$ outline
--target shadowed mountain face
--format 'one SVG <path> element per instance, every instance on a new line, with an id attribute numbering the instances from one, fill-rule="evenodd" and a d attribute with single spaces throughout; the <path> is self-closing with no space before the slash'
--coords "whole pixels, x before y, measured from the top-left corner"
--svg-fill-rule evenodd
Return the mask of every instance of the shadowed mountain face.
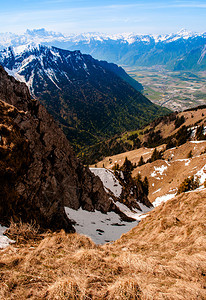
<path id="1" fill-rule="evenodd" d="M 93 59 L 90 55 L 84 55 L 77 51 L 73 52 L 52 47 L 51 48 L 40 46 L 33 48 L 29 47 L 19 54 L 10 49 L 5 50 L 0 53 L 0 61 L 6 69 L 8 73 L 23 81 L 28 85 L 33 96 L 38 98 L 61 125 L 67 137 L 72 143 L 79 150 L 83 147 L 94 144 L 101 140 L 112 136 L 125 130 L 133 130 L 154 119 L 158 115 L 166 114 L 169 111 L 153 104 L 136 89 L 142 89 L 141 85 L 136 82 L 125 73 L 123 69 L 115 65 Z"/>
<path id="2" fill-rule="evenodd" d="M 11 217 L 15 220 L 29 221 L 34 220 L 44 228 L 58 229 L 63 228 L 67 231 L 73 231 L 73 227 L 64 210 L 64 205 L 75 209 L 82 208 L 90 211 L 99 210 L 105 213 L 112 208 L 110 199 L 104 190 L 101 180 L 95 176 L 77 160 L 70 146 L 68 141 L 61 130 L 43 106 L 36 100 L 31 100 L 28 89 L 24 83 L 17 82 L 13 77 L 7 75 L 3 68 L 0 66 L 0 180 L 1 184 L 0 199 L 0 222 L 4 224 L 9 224 Z"/>

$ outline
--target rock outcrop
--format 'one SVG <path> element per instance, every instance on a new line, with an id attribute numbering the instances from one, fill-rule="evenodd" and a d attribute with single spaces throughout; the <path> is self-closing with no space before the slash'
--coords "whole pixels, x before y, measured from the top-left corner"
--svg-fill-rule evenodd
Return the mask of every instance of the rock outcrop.
<path id="1" fill-rule="evenodd" d="M 89 171 L 89 169 L 81 164 L 75 156 L 70 146 L 68 141 L 61 130 L 43 106 L 36 100 L 32 100 L 25 84 L 17 81 L 6 73 L 4 69 L 0 66 L 0 144 L 0 177 L 2 185 L 0 203 L 0 221 L 6 224 L 12 217 L 15 221 L 21 219 L 24 221 L 36 220 L 42 227 L 56 229 L 63 228 L 67 231 L 72 231 L 74 230 L 64 211 L 64 205 L 76 209 L 80 207 L 90 211 L 99 210 L 105 213 L 112 208 L 112 203 L 104 189 L 101 180 Z"/>

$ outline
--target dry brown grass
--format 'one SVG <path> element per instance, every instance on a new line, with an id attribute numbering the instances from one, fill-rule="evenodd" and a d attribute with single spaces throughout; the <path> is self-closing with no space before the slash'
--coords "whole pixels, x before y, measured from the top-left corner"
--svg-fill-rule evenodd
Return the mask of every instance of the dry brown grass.
<path id="1" fill-rule="evenodd" d="M 11 220 L 9 229 L 7 229 L 7 231 L 5 233 L 8 237 L 14 240 L 18 243 L 23 242 L 39 239 L 41 238 L 40 233 L 40 229 L 39 225 L 34 222 L 28 223 L 24 223 L 21 221 L 17 223 L 16 223 L 12 220 Z"/>
<path id="2" fill-rule="evenodd" d="M 114 167 L 115 163 L 119 164 L 120 168 L 122 166 L 124 162 L 126 157 L 134 164 L 138 164 L 139 161 L 142 155 L 144 161 L 147 161 L 151 156 L 154 150 L 154 148 L 147 148 L 143 147 L 138 149 L 122 153 L 112 156 L 107 157 L 105 158 L 101 161 L 93 165 L 91 165 L 91 167 L 95 167 L 96 166 L 99 168 L 103 167 L 103 164 L 106 169 L 111 169 Z M 155 148 L 159 151 L 165 149 L 166 145 L 162 145 L 158 147 Z"/>
<path id="3" fill-rule="evenodd" d="M 158 160 L 153 162 L 134 169 L 132 176 L 135 177 L 140 172 L 143 179 L 146 175 L 149 182 L 149 199 L 152 203 L 157 197 L 167 194 L 177 192 L 177 188 L 186 178 L 196 174 L 200 169 L 204 167 L 206 160 L 206 154 L 200 154 L 204 151 L 206 144 L 205 140 L 203 143 L 197 144 L 191 143 L 189 142 L 175 149 L 170 149 L 165 151 L 164 156 L 164 160 Z M 151 174 L 155 171 L 155 168 L 160 168 L 161 166 L 165 166 L 165 170 L 161 176 L 160 173 L 156 172 L 156 176 L 152 178 Z M 193 157 L 189 160 L 185 161 L 183 160 L 187 158 L 187 154 L 189 150 L 193 151 Z M 170 161 L 168 162 L 168 158 Z"/>
<path id="4" fill-rule="evenodd" d="M 0 299 L 75 299 L 79 300 L 98 299 L 130 300 L 139 299 L 186 299 L 190 300 L 197 299 L 206 299 L 206 241 L 205 237 L 206 229 L 206 190 L 180 195 L 157 208 L 137 226 L 114 243 L 101 246 L 95 245 L 90 238 L 76 234 L 67 234 L 63 231 L 56 233 L 46 233 L 43 240 L 39 240 L 34 243 L 28 240 L 26 246 L 20 242 L 1 251 L 0 262 Z"/>
<path id="5" fill-rule="evenodd" d="M 77 284 L 76 280 L 72 278 L 66 277 L 67 278 L 62 278 L 54 283 L 48 290 L 46 293 L 45 297 L 50 300 L 58 299 L 59 300 L 61 299 L 78 300 L 84 299 L 84 295 L 82 292 L 82 287 L 81 287 Z"/>
<path id="6" fill-rule="evenodd" d="M 166 150 L 164 153 L 164 160 L 158 160 L 151 163 L 148 163 L 142 166 L 135 168 L 132 173 L 132 176 L 135 177 L 140 173 L 142 178 L 147 177 L 149 182 L 149 199 L 151 203 L 158 197 L 162 196 L 166 194 L 173 193 L 177 192 L 177 187 L 188 177 L 196 174 L 205 164 L 206 159 L 206 155 L 204 152 L 206 148 L 206 141 L 202 141 L 202 143 L 198 144 L 188 142 L 176 148 Z M 154 149 L 152 148 L 139 148 L 141 149 L 134 150 L 116 155 L 115 156 L 107 157 L 101 162 L 97 163 L 97 167 L 102 167 L 103 163 L 106 168 L 111 169 L 115 163 L 122 165 L 126 157 L 134 164 L 138 164 L 138 163 L 142 155 L 145 161 L 150 158 Z M 153 177 L 151 175 L 155 170 L 155 168 L 159 168 L 164 165 L 167 169 L 161 175 L 156 171 L 157 176 Z M 189 151 L 192 151 L 193 157 L 188 161 L 183 161 L 189 157 L 187 157 Z M 159 151 L 165 149 L 165 145 L 162 145 L 157 148 Z"/>

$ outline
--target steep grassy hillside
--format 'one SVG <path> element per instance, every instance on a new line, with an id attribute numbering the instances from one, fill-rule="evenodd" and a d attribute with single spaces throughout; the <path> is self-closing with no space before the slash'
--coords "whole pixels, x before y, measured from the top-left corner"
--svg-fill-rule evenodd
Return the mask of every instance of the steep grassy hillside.
<path id="1" fill-rule="evenodd" d="M 205 237 L 206 207 L 206 190 L 186 194 L 182 194 L 155 209 L 133 229 L 113 244 L 109 244 L 102 246 L 96 246 L 89 238 L 75 234 L 65 234 L 63 230 L 59 233 L 40 235 L 29 227 L 21 227 L 18 232 L 16 225 L 11 228 L 10 236 L 18 237 L 19 242 L 1 251 L 0 263 L 1 267 L 0 298 L 5 299 L 77 299 L 98 300 L 103 299 L 107 300 L 148 299 L 154 300 L 159 299 L 186 299 L 190 300 L 206 298 L 205 281 L 205 272 L 206 268 L 205 259 L 206 241 Z"/>
<path id="2" fill-rule="evenodd" d="M 93 164 L 97 163 L 98 166 L 102 166 L 103 163 L 105 163 L 105 157 L 113 156 L 117 154 L 126 152 L 144 147 L 148 147 L 150 148 L 159 146 L 165 143 L 167 148 L 171 148 L 175 146 L 178 146 L 184 143 L 188 140 L 195 138 L 194 134 L 198 126 L 201 132 L 201 126 L 205 126 L 206 122 L 206 110 L 205 106 L 192 109 L 184 111 L 179 113 L 175 112 L 165 116 L 155 119 L 154 121 L 140 129 L 136 129 L 135 131 L 127 131 L 120 135 L 114 137 L 106 141 L 100 142 L 90 147 L 87 147 L 82 155 L 84 162 L 89 164 Z M 202 137 L 200 133 L 196 139 L 203 139 L 206 137 Z M 194 131 L 191 137 L 190 127 Z"/>
<path id="3" fill-rule="evenodd" d="M 120 153 L 119 154 L 107 156 L 102 160 L 94 164 L 93 167 L 104 167 L 108 169 L 120 169 L 126 158 L 130 161 L 134 167 L 132 173 L 132 177 L 137 178 L 140 174 L 143 179 L 146 175 L 149 185 L 149 200 L 155 205 L 160 202 L 172 198 L 177 192 L 179 187 L 183 181 L 194 176 L 202 186 L 206 177 L 206 110 L 204 107 L 186 111 L 179 113 L 174 113 L 168 116 L 156 120 L 140 131 L 126 133 L 119 138 L 119 142 L 123 144 L 129 143 L 130 149 L 135 148 L 134 144 L 138 139 L 139 143 L 137 149 Z"/>

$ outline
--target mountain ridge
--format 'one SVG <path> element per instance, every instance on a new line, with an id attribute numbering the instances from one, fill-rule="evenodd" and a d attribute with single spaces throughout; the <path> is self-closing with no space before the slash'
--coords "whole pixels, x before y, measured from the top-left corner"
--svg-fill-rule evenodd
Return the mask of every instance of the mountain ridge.
<path id="1" fill-rule="evenodd" d="M 82 147 L 93 144 L 100 140 L 119 132 L 141 126 L 150 120 L 154 119 L 157 115 L 166 114 L 169 110 L 156 106 L 136 90 L 142 86 L 127 75 L 123 69 L 115 65 L 102 61 L 95 60 L 92 56 L 83 54 L 79 51 L 72 51 L 39 45 L 38 48 L 29 47 L 30 50 L 25 50 L 20 54 L 15 54 L 11 48 L 0 51 L 0 62 L 6 69 L 9 74 L 27 83 L 33 96 L 40 100 L 41 102 L 61 125 L 68 138 L 74 147 Z"/>
<path id="2" fill-rule="evenodd" d="M 67 41 L 78 42 L 85 39 L 88 43 L 91 40 L 103 41 L 104 39 L 117 40 L 121 40 L 125 41 L 129 43 L 134 43 L 137 39 L 147 42 L 149 37 L 153 39 L 156 43 L 164 41 L 173 41 L 182 38 L 187 39 L 193 37 L 201 36 L 205 36 L 206 32 L 199 33 L 195 32 L 187 31 L 186 29 L 182 29 L 176 33 L 160 34 L 139 34 L 132 32 L 133 33 L 128 33 L 110 34 L 98 32 L 89 32 L 78 34 L 65 34 L 59 33 L 52 31 L 48 31 L 43 28 L 39 29 L 35 29 L 31 30 L 27 29 L 25 33 L 21 35 L 19 34 L 15 34 L 8 32 L 4 33 L 0 33 L 1 40 L 0 41 L 0 45 L 4 47 L 26 44 L 39 41 L 42 42 L 51 42 L 51 40 L 56 38 L 59 42 L 63 40 L 65 42 Z M 11 43 L 13 39 L 13 44 Z"/>
<path id="3" fill-rule="evenodd" d="M 17 47 L 22 45 L 35 44 L 33 45 L 40 44 L 48 46 L 55 46 L 64 49 L 74 50 L 78 49 L 85 53 L 90 54 L 97 59 L 104 60 L 122 65 L 133 66 L 148 66 L 160 64 L 171 70 L 175 68 L 174 63 L 178 60 L 182 58 L 191 51 L 205 45 L 206 33 L 195 33 L 189 32 L 183 29 L 176 33 L 160 35 L 154 35 L 146 34 L 140 35 L 133 33 L 117 34 L 109 35 L 111 34 L 92 33 L 63 35 L 60 33 L 48 32 L 44 29 L 38 29 L 36 30 L 28 30 L 24 35 L 0 34 L 0 48 L 3 49 L 10 46 Z"/>

